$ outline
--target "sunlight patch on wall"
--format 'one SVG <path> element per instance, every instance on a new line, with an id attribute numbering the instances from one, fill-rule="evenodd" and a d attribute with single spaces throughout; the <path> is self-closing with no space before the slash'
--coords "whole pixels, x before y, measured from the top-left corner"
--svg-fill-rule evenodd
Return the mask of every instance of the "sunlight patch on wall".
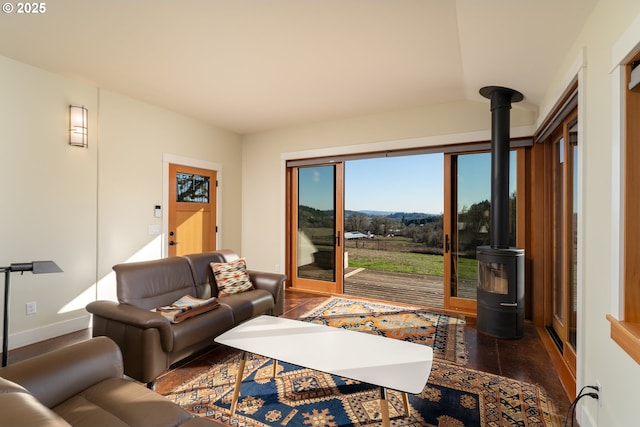
<path id="1" fill-rule="evenodd" d="M 66 313 L 78 310 L 84 309 L 87 304 L 98 299 L 103 300 L 103 299 L 117 301 L 115 273 L 111 271 L 103 277 L 99 279 L 97 283 L 93 283 L 77 296 L 58 311 L 58 314 Z M 162 252 L 161 249 L 163 239 L 163 235 L 159 235 L 123 262 L 134 262 L 145 261 L 159 258 Z"/>
<path id="2" fill-rule="evenodd" d="M 95 300 L 95 291 L 97 285 L 93 284 L 70 302 L 62 307 L 58 312 L 60 314 L 70 312 L 77 310 L 84 309 L 87 304 Z"/>

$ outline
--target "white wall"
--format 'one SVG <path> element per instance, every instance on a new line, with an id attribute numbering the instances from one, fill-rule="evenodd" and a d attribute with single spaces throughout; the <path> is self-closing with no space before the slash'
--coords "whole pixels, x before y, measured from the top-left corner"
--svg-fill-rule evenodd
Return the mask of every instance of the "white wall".
<path id="1" fill-rule="evenodd" d="M 611 167 L 614 136 L 620 132 L 613 127 L 612 114 L 615 102 L 612 89 L 612 66 L 613 46 L 640 13 L 640 1 L 615 1 L 601 0 L 557 75 L 556 84 L 549 89 L 547 105 L 541 107 L 541 111 L 548 110 L 563 83 L 575 74 L 575 58 L 584 57 L 581 83 L 579 120 L 582 132 L 580 136 L 581 154 L 581 216 L 582 228 L 579 265 L 579 293 L 578 386 L 595 384 L 598 380 L 603 387 L 600 404 L 587 398 L 580 403 L 578 409 L 582 426 L 629 427 L 638 425 L 637 405 L 640 394 L 640 368 L 609 336 L 609 324 L 605 318 L 614 305 L 611 296 L 618 284 L 611 281 L 613 270 L 619 267 L 613 263 L 610 255 L 612 248 L 611 232 L 612 228 L 612 177 L 620 171 Z"/>
<path id="2" fill-rule="evenodd" d="M 63 323 L 79 318 L 89 319 L 85 313 L 68 309 L 67 304 L 95 281 L 96 263 L 96 206 L 97 158 L 96 135 L 93 128 L 89 133 L 89 149 L 68 146 L 68 118 L 69 104 L 84 105 L 89 109 L 89 121 L 95 124 L 97 103 L 96 88 L 0 57 L 0 115 L 2 123 L 0 127 L 0 191 L 2 198 L 0 213 L 0 265 L 37 260 L 54 260 L 65 273 L 38 275 L 13 273 L 11 277 L 10 314 L 9 328 L 10 336 L 15 335 L 9 342 L 10 347 L 20 346 L 33 335 L 37 339 L 37 333 L 20 334 L 46 326 L 52 331 Z M 37 314 L 26 317 L 25 304 L 30 301 L 37 302 Z"/>
<path id="3" fill-rule="evenodd" d="M 149 235 L 148 226 L 162 224 L 162 220 L 153 216 L 153 207 L 163 202 L 163 155 L 214 163 L 221 166 L 220 206 L 221 246 L 240 249 L 241 171 L 241 141 L 239 136 L 172 112 L 2 57 L 0 57 L 0 114 L 2 125 L 0 129 L 0 190 L 3 197 L 0 213 L 0 267 L 15 262 L 52 259 L 63 269 L 64 273 L 33 276 L 13 274 L 10 301 L 10 349 L 86 327 L 90 319 L 83 307 L 94 298 L 115 296 L 110 266 L 120 262 L 157 258 L 162 255 L 159 235 Z M 89 111 L 89 148 L 68 146 L 68 104 L 85 105 Z M 25 303 L 37 301 L 37 314 L 26 317 Z"/>
<path id="4" fill-rule="evenodd" d="M 163 154 L 219 164 L 223 167 L 219 175 L 221 183 L 219 190 L 221 211 L 220 228 L 222 247 L 240 250 L 240 217 L 235 213 L 240 210 L 241 172 L 241 149 L 240 138 L 235 134 L 217 129 L 196 120 L 134 100 L 118 94 L 102 90 L 100 94 L 100 142 L 98 184 L 99 208 L 99 296 L 109 298 L 115 295 L 112 266 L 124 260 L 133 261 L 163 257 L 162 236 L 149 234 L 149 225 L 162 225 L 162 220 L 154 217 L 154 206 L 163 204 Z"/>
<path id="5" fill-rule="evenodd" d="M 253 134 L 243 137 L 243 184 L 242 251 L 252 268 L 273 271 L 284 271 L 284 220 L 285 216 L 284 163 L 287 159 L 403 148 L 408 148 L 490 140 L 491 113 L 488 99 L 487 102 L 458 102 L 308 125 Z M 533 112 L 523 110 L 514 105 L 511 116 L 512 136 L 527 136 L 532 134 L 536 116 Z"/>

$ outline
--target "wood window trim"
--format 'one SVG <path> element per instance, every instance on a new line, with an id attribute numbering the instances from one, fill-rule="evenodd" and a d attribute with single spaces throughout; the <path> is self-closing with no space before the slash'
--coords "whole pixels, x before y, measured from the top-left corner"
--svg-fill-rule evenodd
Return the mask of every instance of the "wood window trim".
<path id="1" fill-rule="evenodd" d="M 554 251 L 556 215 L 554 207 L 558 200 L 562 201 L 564 208 L 563 222 L 573 217 L 567 204 L 569 198 L 579 197 L 579 193 L 567 193 L 569 185 L 573 182 L 571 170 L 568 165 L 561 178 L 566 184 L 562 193 L 558 195 L 552 168 L 560 139 L 568 141 L 570 124 L 578 117 L 578 77 L 576 77 L 545 122 L 551 124 L 542 126 L 543 131 L 536 132 L 535 144 L 530 153 L 530 186 L 528 190 L 531 208 L 528 212 L 530 229 L 527 234 L 527 252 L 532 259 L 530 280 L 532 292 L 529 297 L 532 302 L 532 319 L 540 334 L 544 345 L 552 360 L 563 387 L 569 396 L 575 397 L 576 385 L 577 349 L 570 341 L 568 333 L 561 337 L 563 344 L 563 350 L 559 349 L 548 328 L 553 324 L 554 303 L 552 286 L 557 258 Z M 573 241 L 572 227 L 565 227 L 562 241 L 565 242 L 561 265 L 563 277 L 568 278 L 569 265 L 565 261 L 573 258 L 569 256 L 572 245 L 565 243 Z M 565 159 L 579 168 L 581 155 L 572 159 L 570 152 L 565 152 Z M 565 300 L 567 316 L 571 316 L 567 296 Z M 574 325 L 579 327 L 579 314 Z M 582 280 L 578 277 L 579 287 Z M 580 230 L 577 238 L 581 237 Z"/>
<path id="2" fill-rule="evenodd" d="M 626 220 L 633 218 L 640 208 L 640 202 L 635 193 L 640 183 L 640 170 L 634 166 L 640 159 L 640 144 L 634 144 L 630 142 L 640 140 L 640 123 L 633 119 L 640 114 L 640 89 L 629 90 L 628 85 L 631 75 L 631 63 L 640 60 L 639 52 L 624 66 L 624 80 L 623 93 L 624 105 L 622 113 L 624 120 L 623 160 L 624 170 L 623 177 L 624 181 L 622 194 L 623 200 L 623 256 L 622 287 L 621 291 L 623 296 L 623 319 L 619 319 L 609 313 L 605 316 L 610 323 L 610 336 L 627 354 L 640 364 L 640 267 L 636 261 L 640 258 L 640 243 L 637 238 L 624 238 L 628 236 L 640 236 L 640 225 L 638 221 Z"/>
<path id="3" fill-rule="evenodd" d="M 607 314 L 606 317 L 611 324 L 610 329 L 610 336 L 621 348 L 639 364 L 640 364 L 640 323 L 628 322 L 618 320 L 612 314 Z"/>

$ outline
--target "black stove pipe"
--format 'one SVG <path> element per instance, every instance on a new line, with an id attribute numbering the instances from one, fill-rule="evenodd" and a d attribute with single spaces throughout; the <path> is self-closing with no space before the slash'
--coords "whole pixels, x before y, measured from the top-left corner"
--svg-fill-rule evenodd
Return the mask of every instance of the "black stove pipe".
<path id="1" fill-rule="evenodd" d="M 518 102 L 524 99 L 521 93 L 512 89 L 496 86 L 488 86 L 480 89 L 480 94 L 491 100 L 492 123 L 491 138 L 491 194 L 490 217 L 490 244 L 492 248 L 509 249 L 509 174 L 510 152 L 510 111 L 512 102 Z"/>

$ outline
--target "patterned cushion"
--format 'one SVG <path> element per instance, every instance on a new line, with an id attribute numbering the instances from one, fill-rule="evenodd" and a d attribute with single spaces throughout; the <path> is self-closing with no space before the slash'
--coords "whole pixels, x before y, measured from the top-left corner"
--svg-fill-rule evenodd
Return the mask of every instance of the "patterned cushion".
<path id="1" fill-rule="evenodd" d="M 222 297 L 254 289 L 253 286 L 246 271 L 246 262 L 245 258 L 239 258 L 237 260 L 225 263 L 212 263 L 210 264 L 214 274 L 219 293 L 218 297 Z"/>

